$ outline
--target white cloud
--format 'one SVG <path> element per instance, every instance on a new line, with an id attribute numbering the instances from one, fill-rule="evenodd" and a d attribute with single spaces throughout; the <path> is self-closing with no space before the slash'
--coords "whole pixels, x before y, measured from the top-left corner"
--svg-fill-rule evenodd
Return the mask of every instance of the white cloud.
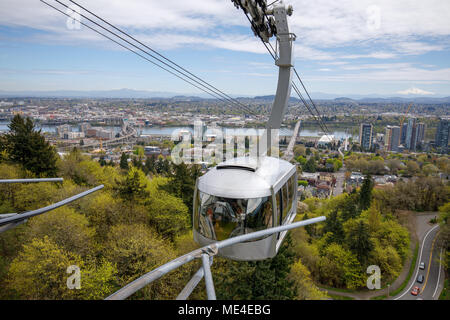
<path id="1" fill-rule="evenodd" d="M 414 87 L 401 91 L 399 91 L 396 93 L 403 95 L 434 95 L 435 93 L 427 91 Z"/>
<path id="2" fill-rule="evenodd" d="M 379 45 L 392 48 L 392 53 L 385 50 L 372 50 L 372 53 L 343 55 L 343 59 L 357 59 L 361 58 L 388 59 L 394 58 L 401 54 L 420 54 L 444 49 L 445 45 L 427 44 L 416 39 L 446 36 L 450 35 L 450 1 L 434 0 L 425 1 L 417 0 L 344 0 L 340 1 L 328 0 L 287 0 L 286 4 L 293 4 L 294 14 L 290 18 L 291 31 L 297 34 L 295 53 L 297 58 L 316 60 L 334 60 L 338 58 L 323 49 L 346 46 L 357 46 L 367 50 Z M 218 0 L 183 0 L 182 4 L 177 0 L 129 0 L 125 1 L 98 0 L 94 1 L 78 0 L 82 5 L 135 35 L 144 35 L 147 43 L 167 49 L 199 44 L 210 47 L 257 53 L 265 53 L 265 49 L 253 35 L 243 13 L 235 8 L 230 1 Z M 89 29 L 79 33 L 69 32 L 65 23 L 67 18 L 38 1 L 22 0 L 1 0 L 0 5 L 0 25 L 29 27 L 50 32 L 46 37 L 49 41 L 53 39 L 69 41 L 82 40 L 92 43 L 98 42 L 98 37 L 90 35 Z M 370 15 L 377 11 L 368 11 L 368 8 L 379 8 L 379 29 L 370 28 Z M 54 4 L 54 0 L 45 0 Z"/>
<path id="3" fill-rule="evenodd" d="M 394 46 L 395 49 L 400 52 L 406 54 L 418 55 L 423 54 L 434 51 L 441 51 L 445 49 L 446 48 L 442 45 L 437 45 L 433 44 L 433 45 L 422 42 L 400 42 Z"/>
<path id="4" fill-rule="evenodd" d="M 424 36 L 428 37 L 439 36 L 446 36 L 450 34 L 450 24 L 448 17 L 450 10 L 450 2 L 438 0 L 421 1 L 401 0 L 344 0 L 340 1 L 322 0 L 311 1 L 307 0 L 290 0 L 294 8 L 294 13 L 291 19 L 293 32 L 297 33 L 309 44 L 325 46 L 332 46 L 349 44 L 358 41 L 368 41 L 379 40 L 393 43 L 397 40 L 409 37 Z M 374 29 L 369 27 L 372 11 L 367 9 L 375 7 L 379 8 L 379 29 Z"/>
<path id="5" fill-rule="evenodd" d="M 399 70 L 407 68 L 410 68 L 412 65 L 409 63 L 375 63 L 371 64 L 358 64 L 346 65 L 341 68 L 344 70 Z"/>
<path id="6" fill-rule="evenodd" d="M 326 61 L 324 62 L 319 62 L 320 65 L 335 66 L 344 66 L 350 63 L 347 61 Z"/>
<path id="7" fill-rule="evenodd" d="M 297 40 L 294 44 L 294 57 L 299 59 L 320 60 L 334 60 L 335 58 L 334 56 L 324 51 L 319 50 L 306 45 L 302 44 L 300 40 Z"/>
<path id="8" fill-rule="evenodd" d="M 306 80 L 310 80 L 344 81 L 355 81 L 386 82 L 407 82 L 424 83 L 428 84 L 435 83 L 450 83 L 450 68 L 446 68 L 433 70 L 425 69 L 410 66 L 406 66 L 401 68 L 388 68 L 377 70 L 360 71 L 356 68 L 354 73 L 346 73 L 344 72 L 337 75 L 335 74 L 324 77 L 317 76 L 306 79 Z"/>
<path id="9" fill-rule="evenodd" d="M 237 16 L 233 6 L 226 2 L 219 0 L 208 0 L 208 4 L 195 0 L 183 0 L 182 6 L 178 0 L 167 0 L 163 1 L 149 0 L 133 0 L 121 1 L 99 0 L 93 1 L 77 0 L 78 3 L 116 25 L 128 28 L 145 30 L 158 29 L 171 30 L 175 29 L 182 30 L 205 30 L 214 25 L 220 25 L 226 22 L 229 25 L 238 25 L 244 23 Z M 65 24 L 60 23 L 62 15 L 39 1 L 21 0 L 1 0 L 0 5 L 0 24 L 7 25 L 15 25 L 47 30 L 52 29 L 65 28 Z M 52 0 L 45 1 L 65 12 L 67 9 Z M 64 4 L 71 4 L 68 0 L 63 0 Z M 63 21 L 68 18 L 62 17 Z"/>
<path id="10" fill-rule="evenodd" d="M 339 58 L 346 59 L 358 59 L 365 58 L 384 59 L 391 59 L 397 57 L 397 54 L 388 52 L 372 52 L 374 53 L 362 54 L 343 55 Z"/>

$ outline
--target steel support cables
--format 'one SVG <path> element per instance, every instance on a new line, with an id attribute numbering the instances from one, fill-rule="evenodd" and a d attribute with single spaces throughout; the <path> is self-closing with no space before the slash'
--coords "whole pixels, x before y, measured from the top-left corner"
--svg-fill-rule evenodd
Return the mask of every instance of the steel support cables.
<path id="1" fill-rule="evenodd" d="M 298 88 L 294 81 L 292 81 L 292 85 L 297 94 L 302 101 L 305 106 L 314 118 L 319 124 L 324 132 L 325 133 L 329 135 L 331 133 L 330 132 L 325 123 L 323 122 L 322 117 L 316 105 L 310 96 L 308 92 L 295 67 L 292 68 L 296 76 L 308 97 L 309 100 L 316 113 L 315 115 L 311 107 L 303 97 L 300 90 Z M 272 57 L 275 60 L 277 56 L 276 52 L 272 45 L 269 43 L 271 50 L 267 46 L 262 39 L 261 40 L 269 53 Z"/>
<path id="2" fill-rule="evenodd" d="M 190 75 L 212 89 L 219 93 L 223 96 L 230 100 L 238 104 L 242 107 L 247 108 L 247 107 L 237 100 L 233 98 L 217 88 L 191 72 L 155 50 L 133 37 L 129 34 L 122 30 L 118 28 L 104 19 L 95 14 L 79 4 L 72 0 L 68 0 L 72 3 L 79 7 L 93 16 L 106 24 L 134 41 L 145 48 L 149 50 L 163 59 L 169 63 L 180 69 L 186 73 Z"/>
<path id="3" fill-rule="evenodd" d="M 294 66 L 293 68 L 296 76 L 302 86 L 308 97 L 312 105 L 312 108 L 303 97 L 300 91 L 296 85 L 294 81 L 292 81 L 292 86 L 293 84 L 294 89 L 301 100 L 310 113 L 318 123 L 321 128 L 329 136 L 330 132 L 326 125 L 323 121 L 320 113 L 312 99 L 309 94 L 298 73 Z M 258 37 L 274 60 L 278 59 L 277 58 L 276 50 L 273 47 L 269 41 L 269 47 L 265 42 L 259 34 Z M 254 23 L 250 18 L 244 10 L 245 16 L 253 28 L 255 29 L 256 27 Z M 317 114 L 314 113 L 314 109 Z"/>
<path id="4" fill-rule="evenodd" d="M 303 96 L 295 83 L 292 83 L 294 90 L 297 94 L 305 106 L 311 114 L 316 122 L 317 122 L 323 131 L 325 132 L 325 128 L 322 123 L 317 117 L 314 113 L 310 106 L 305 100 Z"/>
<path id="5" fill-rule="evenodd" d="M 144 44 L 108 22 L 72 1 L 73 3 L 93 16 L 93 19 L 89 18 L 86 14 L 76 12 L 66 4 L 58 0 L 53 0 L 71 13 L 75 13 L 73 16 L 59 9 L 43 0 L 39 0 L 43 3 L 94 31 L 107 39 L 112 41 L 122 47 L 175 76 L 218 100 L 228 103 L 242 109 L 248 113 L 255 114 L 251 109 L 243 104 L 227 95 L 218 89 L 180 66 Z M 122 36 L 111 30 L 109 27 L 110 26 L 122 33 Z M 91 23 L 91 26 L 81 21 L 81 18 L 83 18 Z M 98 27 L 110 34 L 107 35 L 95 28 Z M 167 61 L 164 61 L 148 51 L 155 53 Z M 77 19 L 76 15 L 80 15 L 80 19 Z M 100 19 L 100 23 L 93 20 Z M 136 49 L 132 49 L 128 46 L 130 46 Z M 142 52 L 141 54 L 134 50 Z"/>
<path id="6" fill-rule="evenodd" d="M 307 95 L 316 112 L 319 116 L 319 117 L 322 118 L 320 114 L 320 113 L 311 97 L 310 96 L 299 75 L 296 69 L 294 67 L 293 69 L 298 79 Z M 321 120 L 321 121 L 323 125 L 326 129 L 327 130 L 323 132 L 330 134 L 330 132 L 326 125 L 323 121 L 322 119 Z"/>
<path id="7" fill-rule="evenodd" d="M 267 229 L 226 239 L 195 250 L 182 256 L 170 261 L 163 265 L 140 277 L 106 298 L 106 300 L 123 300 L 129 297 L 147 285 L 158 279 L 181 266 L 196 259 L 203 259 L 202 269 L 206 277 L 210 264 L 205 262 L 207 257 L 203 255 L 213 256 L 217 254 L 220 249 L 242 242 L 254 240 L 261 237 L 316 223 L 327 220 L 325 216 L 318 217 Z M 208 295 L 213 299 L 215 295 L 211 290 Z M 200 277 L 201 272 L 196 273 L 197 278 Z M 211 285 L 212 279 L 207 280 Z"/>

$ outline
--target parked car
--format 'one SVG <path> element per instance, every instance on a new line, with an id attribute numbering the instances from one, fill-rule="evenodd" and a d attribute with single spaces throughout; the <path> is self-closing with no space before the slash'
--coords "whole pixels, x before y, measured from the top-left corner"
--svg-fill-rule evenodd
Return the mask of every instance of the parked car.
<path id="1" fill-rule="evenodd" d="M 415 286 L 411 292 L 411 294 L 417 296 L 419 294 L 420 290 L 420 288 L 416 286 L 416 288 Z"/>
<path id="2" fill-rule="evenodd" d="M 417 282 L 419 283 L 423 283 L 424 279 L 424 276 L 423 275 L 419 275 L 417 278 Z"/>
<path id="3" fill-rule="evenodd" d="M 423 262 L 421 262 L 419 266 L 419 269 L 424 270 L 425 268 L 425 263 Z"/>

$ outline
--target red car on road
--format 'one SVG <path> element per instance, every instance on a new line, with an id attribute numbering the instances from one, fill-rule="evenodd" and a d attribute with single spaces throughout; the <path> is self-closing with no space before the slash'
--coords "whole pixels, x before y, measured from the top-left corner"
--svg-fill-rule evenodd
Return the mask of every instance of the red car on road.
<path id="1" fill-rule="evenodd" d="M 419 293 L 420 292 L 420 288 L 416 286 L 417 287 L 415 287 L 412 289 L 411 294 L 417 296 Z"/>

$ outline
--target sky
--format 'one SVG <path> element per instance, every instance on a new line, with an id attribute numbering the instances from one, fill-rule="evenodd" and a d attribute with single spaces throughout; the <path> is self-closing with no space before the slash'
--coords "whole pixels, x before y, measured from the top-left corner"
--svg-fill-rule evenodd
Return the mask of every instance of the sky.
<path id="1" fill-rule="evenodd" d="M 298 36 L 294 43 L 295 65 L 309 92 L 341 95 L 362 95 L 407 96 L 412 94 L 431 97 L 450 96 L 450 0 L 341 0 L 284 0 L 285 4 L 294 6 L 294 13 L 289 19 L 290 31 Z M 0 0 L 0 91 L 113 90 L 125 88 L 139 90 L 200 95 L 202 92 L 98 35 L 84 26 L 77 26 L 66 17 L 38 0 Z M 275 93 L 278 72 L 273 60 L 259 39 L 255 37 L 242 11 L 236 9 L 230 0 L 81 0 L 76 1 L 190 71 L 230 95 L 270 95 Z M 53 0 L 45 0 L 51 4 L 67 11 Z M 68 0 L 59 0 L 69 5 Z"/>

